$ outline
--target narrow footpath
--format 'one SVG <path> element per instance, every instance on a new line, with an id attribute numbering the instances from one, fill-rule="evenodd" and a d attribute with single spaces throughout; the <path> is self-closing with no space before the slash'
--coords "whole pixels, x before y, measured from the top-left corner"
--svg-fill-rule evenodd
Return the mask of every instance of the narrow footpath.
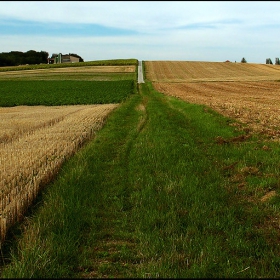
<path id="1" fill-rule="evenodd" d="M 138 83 L 144 83 L 143 73 L 142 68 L 142 61 L 139 61 L 138 64 Z"/>

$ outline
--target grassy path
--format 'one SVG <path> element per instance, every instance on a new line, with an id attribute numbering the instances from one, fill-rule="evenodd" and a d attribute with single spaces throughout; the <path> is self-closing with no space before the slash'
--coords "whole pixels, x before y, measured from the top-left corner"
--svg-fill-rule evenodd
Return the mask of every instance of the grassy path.
<path id="1" fill-rule="evenodd" d="M 270 143 L 268 149 L 262 149 L 264 143 L 253 137 L 248 139 L 229 125 L 231 121 L 201 106 L 186 103 L 164 96 L 153 91 L 150 84 L 140 84 L 141 95 L 135 94 L 110 116 L 106 124 L 93 141 L 76 154 L 64 167 L 57 180 L 44 192 L 41 205 L 32 218 L 25 222 L 26 229 L 12 256 L 13 262 L 3 270 L 2 277 L 46 277 L 50 278 L 73 277 L 162 277 L 280 277 L 279 236 L 278 229 L 273 222 L 279 209 L 279 196 L 263 204 L 260 198 L 270 190 L 279 186 L 279 145 Z"/>

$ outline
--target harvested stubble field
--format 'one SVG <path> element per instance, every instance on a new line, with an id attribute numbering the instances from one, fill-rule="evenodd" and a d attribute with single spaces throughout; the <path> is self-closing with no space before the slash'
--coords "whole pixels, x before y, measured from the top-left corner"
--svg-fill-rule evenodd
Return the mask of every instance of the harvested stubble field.
<path id="1" fill-rule="evenodd" d="M 274 65 L 241 63 L 219 62 L 198 62 L 176 61 L 145 61 L 147 79 L 153 82 L 155 89 L 165 94 L 177 97 L 192 103 L 204 104 L 224 115 L 235 119 L 245 124 L 254 131 L 266 135 L 271 139 L 280 141 L 280 65 Z"/>
<path id="2" fill-rule="evenodd" d="M 68 158 L 87 140 L 93 136 L 95 132 L 101 128 L 107 115 L 119 105 L 117 104 L 104 104 L 100 105 L 91 105 L 57 106 L 50 107 L 44 106 L 20 106 L 9 108 L 0 108 L 0 163 L 1 167 L 0 174 L 0 203 L 1 219 L 0 223 L 1 229 L 1 241 L 4 240 L 7 230 L 16 220 L 20 220 L 26 209 L 34 200 L 42 186 L 50 181 L 55 175 L 64 161 Z"/>
<path id="3" fill-rule="evenodd" d="M 127 65 L 123 66 L 119 66 L 94 66 L 76 67 L 54 68 L 37 69 L 29 70 L 19 70 L 3 72 L 0 71 L 0 80 L 15 79 L 19 79 L 46 80 L 50 79 L 51 80 L 70 80 L 74 79 L 85 80 L 112 80 L 115 75 L 120 79 L 120 73 L 125 79 L 135 73 L 135 65 Z"/>
<path id="4" fill-rule="evenodd" d="M 39 69 L 29 70 L 20 70 L 14 71 L 0 72 L 0 80 L 15 79 L 29 79 L 27 78 L 36 79 L 44 79 L 42 80 L 52 79 L 56 80 L 57 79 L 72 79 L 76 77 L 78 73 L 82 74 L 82 80 L 95 80 L 95 76 L 99 77 L 103 75 L 105 80 L 110 79 L 109 73 L 113 74 L 111 75 L 118 74 L 127 75 L 135 73 L 135 65 L 128 65 L 126 66 L 96 66 L 76 67 L 54 68 Z M 79 75 L 79 81 L 81 78 Z"/>

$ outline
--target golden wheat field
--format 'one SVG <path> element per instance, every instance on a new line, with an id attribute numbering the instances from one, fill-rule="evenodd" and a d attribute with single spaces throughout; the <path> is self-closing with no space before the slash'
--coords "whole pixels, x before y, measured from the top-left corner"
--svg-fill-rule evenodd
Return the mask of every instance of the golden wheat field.
<path id="1" fill-rule="evenodd" d="M 178 61 L 145 61 L 146 78 L 152 82 L 155 89 L 162 93 L 180 98 L 191 103 L 204 104 L 224 115 L 235 119 L 247 125 L 253 131 L 267 135 L 272 140 L 280 141 L 280 65 L 276 65 L 244 63 L 218 62 L 200 62 Z"/>
<path id="2" fill-rule="evenodd" d="M 64 161 L 72 155 L 83 143 L 94 135 L 103 125 L 104 121 L 108 114 L 118 106 L 118 104 L 104 104 L 100 105 L 90 105 L 56 106 L 51 107 L 43 106 L 21 106 L 0 108 L 0 212 L 0 223 L 1 229 L 0 234 L 0 241 L 4 240 L 8 228 L 17 220 L 21 219 L 26 209 L 33 201 L 41 187 L 50 181 L 55 175 Z"/>

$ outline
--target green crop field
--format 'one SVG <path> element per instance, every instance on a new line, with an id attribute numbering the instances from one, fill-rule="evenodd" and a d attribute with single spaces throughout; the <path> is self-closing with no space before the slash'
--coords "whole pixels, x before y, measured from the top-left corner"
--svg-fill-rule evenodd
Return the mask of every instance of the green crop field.
<path id="1" fill-rule="evenodd" d="M 55 81 L 35 80 L 29 81 L 1 81 L 0 98 L 0 106 L 4 107 L 23 105 L 49 105 L 47 106 L 62 105 L 89 104 L 119 103 L 122 101 L 134 92 L 134 80 L 106 81 L 79 81 L 75 80 L 67 81 L 62 80 Z"/>
<path id="2" fill-rule="evenodd" d="M 1 85 L 0 94 L 0 106 L 5 107 L 24 105 L 43 105 L 52 106 L 57 105 L 94 104 L 119 103 L 126 99 L 130 94 L 135 93 L 136 89 L 136 72 L 132 70 L 137 64 L 137 60 L 133 59 L 117 59 L 115 60 L 105 60 L 79 63 L 40 65 L 30 65 L 10 67 L 0 67 L 0 72 L 2 72 L 0 76 Z M 93 69 L 96 65 L 99 69 Z M 82 69 L 80 72 L 75 69 Z M 107 69 L 108 66 L 113 68 Z"/>

